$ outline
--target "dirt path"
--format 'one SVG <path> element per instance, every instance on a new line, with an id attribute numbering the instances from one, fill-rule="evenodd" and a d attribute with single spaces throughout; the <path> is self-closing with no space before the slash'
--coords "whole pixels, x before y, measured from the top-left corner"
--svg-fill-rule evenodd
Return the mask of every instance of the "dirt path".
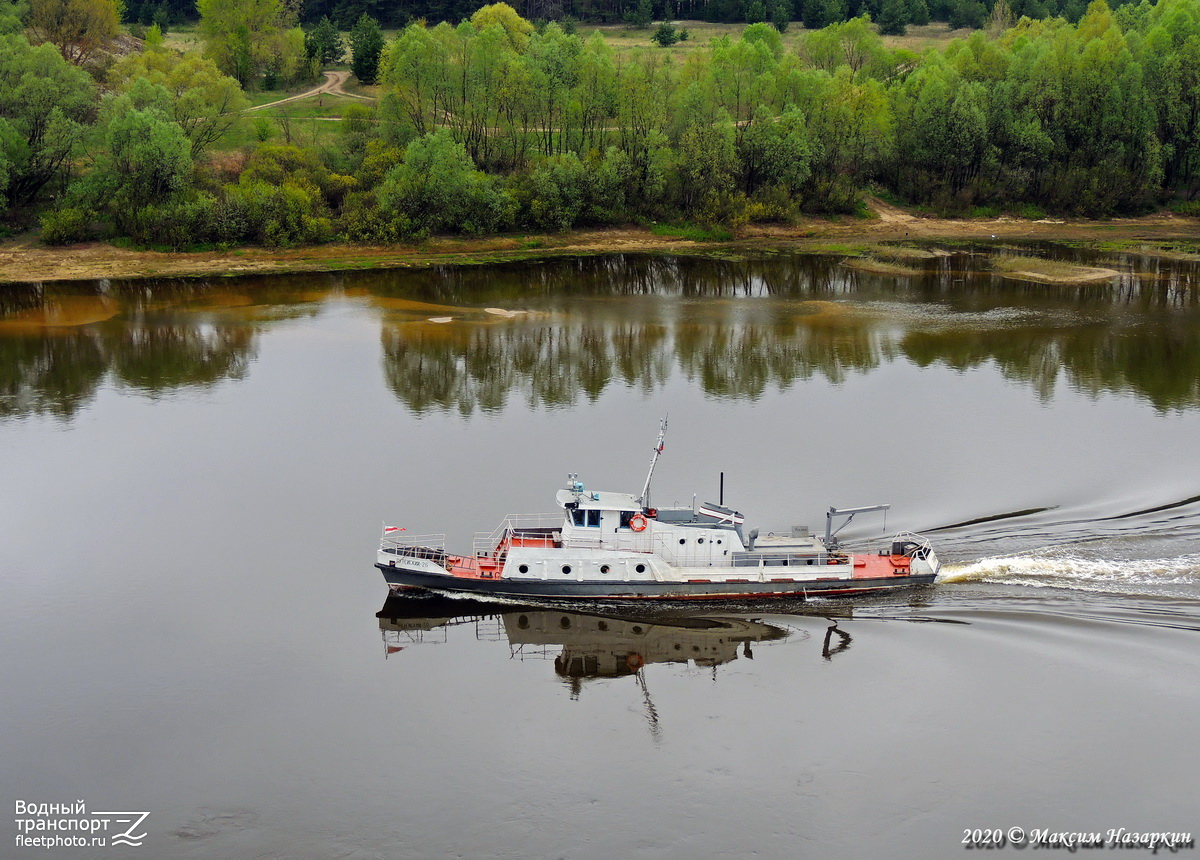
<path id="1" fill-rule="evenodd" d="M 375 98 L 345 91 L 344 86 L 350 76 L 350 71 L 325 71 L 323 83 L 305 92 L 247 109 L 246 112 L 257 111 L 304 99 L 323 94 L 328 94 L 374 102 Z"/>
<path id="2" fill-rule="evenodd" d="M 242 248 L 225 251 L 174 253 L 127 249 L 97 242 L 54 248 L 42 245 L 31 235 L 0 241 L 0 283 L 152 277 L 216 276 L 407 267 L 608 252 L 695 252 L 715 249 L 723 254 L 774 251 L 868 251 L 872 243 L 920 240 L 1019 242 L 1037 240 L 1138 244 L 1200 246 L 1200 220 L 1163 213 L 1138 218 L 1097 221 L 1028 220 L 1009 217 L 958 220 L 923 217 L 873 199 L 871 205 L 878 218 L 812 218 L 790 225 L 753 225 L 740 229 L 732 242 L 704 243 L 655 234 L 646 228 L 632 227 L 550 234 L 511 235 L 477 239 L 435 238 L 417 245 L 368 246 L 333 244 L 290 249 Z"/>

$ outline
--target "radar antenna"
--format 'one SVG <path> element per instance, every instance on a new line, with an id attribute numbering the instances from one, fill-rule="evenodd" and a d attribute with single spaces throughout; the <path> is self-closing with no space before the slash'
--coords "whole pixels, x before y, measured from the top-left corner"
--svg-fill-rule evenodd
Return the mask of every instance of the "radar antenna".
<path id="1" fill-rule="evenodd" d="M 665 416 L 660 422 L 660 431 L 642 493 L 638 500 L 644 507 L 650 507 L 650 487 L 653 474 L 657 461 L 664 448 L 664 441 L 669 417 Z"/>

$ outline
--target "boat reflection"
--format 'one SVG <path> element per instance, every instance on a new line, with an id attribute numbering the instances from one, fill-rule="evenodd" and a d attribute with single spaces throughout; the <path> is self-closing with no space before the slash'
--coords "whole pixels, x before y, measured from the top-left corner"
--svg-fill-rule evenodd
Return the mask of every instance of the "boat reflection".
<path id="1" fill-rule="evenodd" d="M 377 616 L 386 657 L 418 645 L 446 642 L 451 628 L 468 627 L 479 641 L 507 641 L 513 659 L 542 659 L 552 662 L 554 673 L 569 683 L 575 695 L 584 680 L 635 676 L 649 664 L 677 664 L 713 669 L 740 659 L 754 659 L 754 645 L 810 638 L 807 631 L 738 614 L 669 612 L 613 609 L 600 613 L 491 603 L 434 596 L 389 595 Z M 819 615 L 810 610 L 795 617 L 830 622 L 822 643 L 822 658 L 827 661 L 851 647 L 851 635 L 839 627 L 839 622 L 852 617 L 851 607 L 827 607 Z"/>

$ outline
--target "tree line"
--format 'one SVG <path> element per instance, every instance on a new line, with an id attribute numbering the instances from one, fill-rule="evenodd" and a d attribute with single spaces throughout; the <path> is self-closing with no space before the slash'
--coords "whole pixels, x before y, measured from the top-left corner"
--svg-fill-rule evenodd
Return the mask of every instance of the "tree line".
<path id="1" fill-rule="evenodd" d="M 377 107 L 347 107 L 333 139 L 304 146 L 267 141 L 229 151 L 220 144 L 245 117 L 238 54 L 220 41 L 241 32 L 230 26 L 210 37 L 205 55 L 178 56 L 159 41 L 107 69 L 103 88 L 51 43 L 34 46 L 19 25 L 0 23 L 0 199 L 10 217 L 42 207 L 43 239 L 62 242 L 111 233 L 154 245 L 298 244 L 334 239 L 379 243 L 444 232 L 479 233 L 659 221 L 726 225 L 795 218 L 803 212 L 855 212 L 865 192 L 888 193 L 942 212 L 966 213 L 977 207 L 1098 216 L 1142 212 L 1171 200 L 1191 201 L 1200 189 L 1200 0 L 1163 0 L 1113 9 L 1096 0 L 1076 25 L 1060 18 L 1019 20 L 995 35 L 981 32 L 920 56 L 887 48 L 866 16 L 807 33 L 788 51 L 777 29 L 762 22 L 678 61 L 656 47 L 618 55 L 599 33 L 584 37 L 553 23 L 538 28 L 503 3 L 481 8 L 462 24 L 410 25 L 379 50 Z M 246 74 L 266 76 L 262 54 Z"/>

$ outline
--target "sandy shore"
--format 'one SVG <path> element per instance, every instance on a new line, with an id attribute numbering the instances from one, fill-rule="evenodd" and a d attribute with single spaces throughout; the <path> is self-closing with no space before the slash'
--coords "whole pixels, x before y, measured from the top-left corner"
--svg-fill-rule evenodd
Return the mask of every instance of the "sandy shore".
<path id="1" fill-rule="evenodd" d="M 957 220 L 921 217 L 873 199 L 871 218 L 813 218 L 794 225 L 754 225 L 740 230 L 731 242 L 705 243 L 658 235 L 644 228 L 620 228 L 539 235 L 510 235 L 477 239 L 432 239 L 418 245 L 370 246 L 335 244 L 288 249 L 242 248 L 226 251 L 175 253 L 124 249 L 100 242 L 49 248 L 28 237 L 0 241 L 0 284 L 112 278 L 224 276 L 409 267 L 602 252 L 680 252 L 781 250 L 858 252 L 880 242 L 945 240 L 949 241 L 1014 242 L 1036 240 L 1073 241 L 1098 244 L 1119 243 L 1135 247 L 1142 241 L 1151 251 L 1161 246 L 1200 246 L 1200 220 L 1163 213 L 1137 218 L 1097 221 L 1048 219 L 1035 221 L 1010 218 Z"/>

